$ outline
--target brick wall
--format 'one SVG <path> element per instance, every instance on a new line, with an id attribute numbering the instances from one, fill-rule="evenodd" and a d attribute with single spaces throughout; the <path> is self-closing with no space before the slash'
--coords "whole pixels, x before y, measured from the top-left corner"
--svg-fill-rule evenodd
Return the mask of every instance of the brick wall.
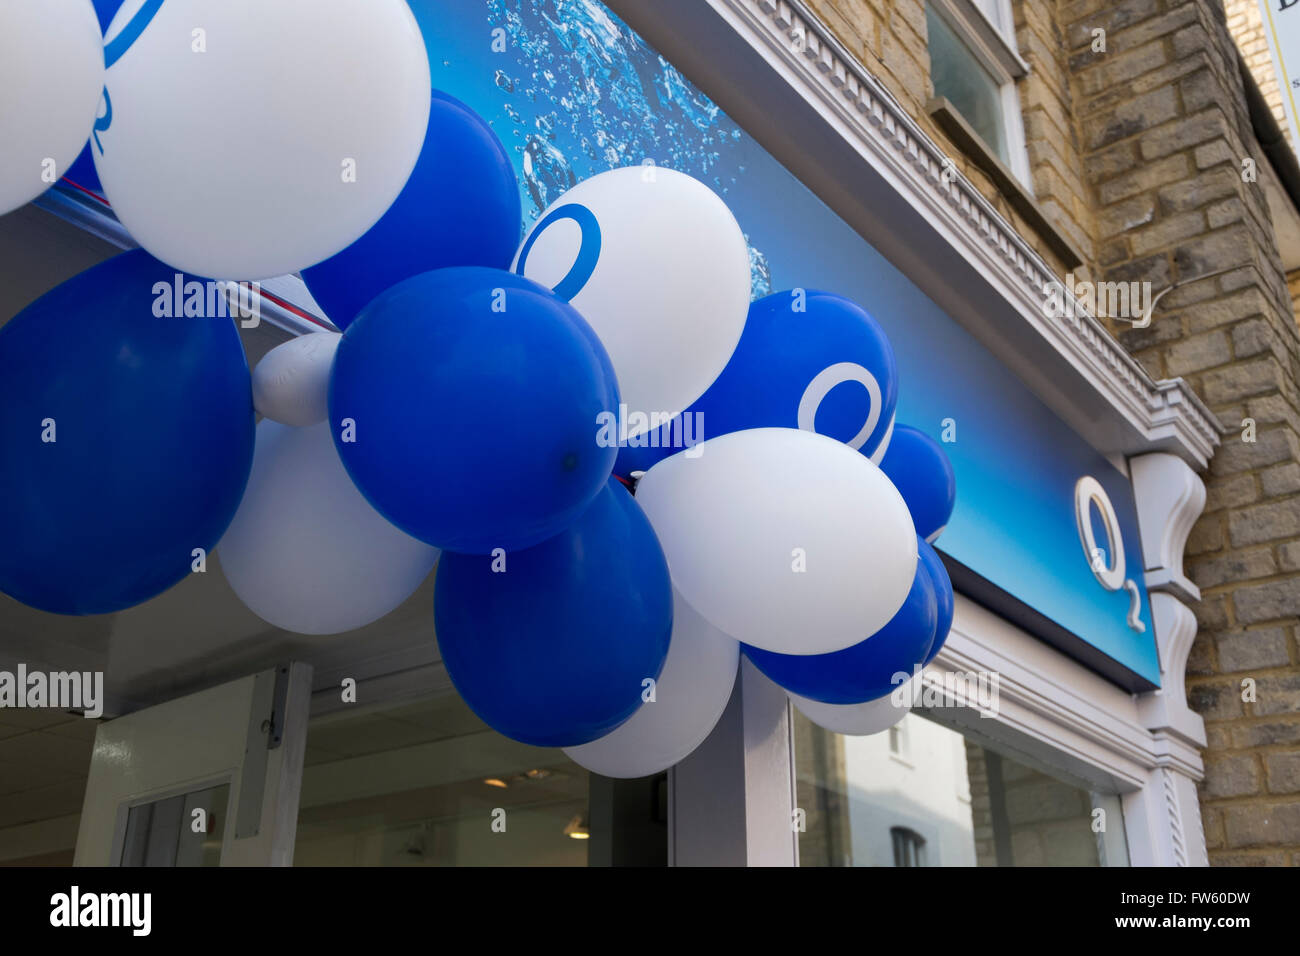
<path id="1" fill-rule="evenodd" d="M 1291 135 L 1285 116 L 1281 92 L 1273 66 L 1258 0 L 1223 0 L 1227 26 L 1265 100 L 1269 105 L 1279 126 L 1289 142 Z"/>
<path id="2" fill-rule="evenodd" d="M 971 798 L 972 829 L 977 866 L 997 866 L 996 838 L 988 769 L 984 748 L 969 739 L 964 739 L 968 782 Z"/>
<path id="3" fill-rule="evenodd" d="M 1026 144 L 1035 194 L 1048 219 L 1073 241 L 1086 262 L 1073 270 L 1081 281 L 1094 278 L 1092 265 L 1099 257 L 1095 246 L 1096 226 L 1092 193 L 1082 162 L 1078 130 L 1074 121 L 1075 101 L 1068 66 L 1069 52 L 1051 2 L 1013 2 L 1018 52 L 1030 67 L 1030 73 L 1017 83 L 1025 131 Z"/>
<path id="4" fill-rule="evenodd" d="M 925 0 L 807 0 L 809 6 L 840 40 L 882 82 L 935 141 L 946 147 L 956 166 L 1061 275 L 1067 271 L 1062 261 L 1012 208 L 988 177 L 946 138 L 924 109 L 933 95 L 928 51 Z M 1054 21 L 1039 11 L 1039 2 L 1016 5 L 1016 32 L 1021 54 L 1033 71 L 1020 83 L 1027 147 L 1033 167 L 1033 189 L 1047 218 L 1076 245 L 1087 263 L 1091 263 L 1093 232 L 1087 186 L 1069 118 L 1071 107 L 1069 85 L 1063 66 L 1065 54 Z M 1080 281 L 1091 277 L 1089 265 L 1072 269 Z"/>
<path id="5" fill-rule="evenodd" d="M 1161 300 L 1149 329 L 1137 330 L 1112 322 L 1111 329 L 1155 378 L 1185 377 L 1231 431 L 1205 477 L 1209 501 L 1188 542 L 1188 571 L 1205 595 L 1195 611 L 1201 628 L 1188 665 L 1189 697 L 1208 724 L 1207 777 L 1200 791 L 1211 863 L 1300 863 L 1300 467 L 1300 338 L 1291 301 L 1298 282 L 1283 271 L 1263 189 L 1243 178 L 1243 159 L 1266 163 L 1254 139 L 1225 11 L 1218 0 L 1013 0 L 1018 46 L 1033 70 L 1018 85 L 1036 194 L 1049 219 L 1076 242 L 1097 279 L 1151 282 L 1153 292 L 1177 286 Z M 946 142 L 922 108 L 930 95 L 923 0 L 809 0 L 818 13 L 940 143 Z M 968 164 L 962 169 L 1053 263 L 1037 237 L 1012 215 L 988 181 Z M 1234 16 L 1248 26 L 1247 0 L 1228 0 Z M 1106 51 L 1093 51 L 1095 29 L 1105 30 Z M 1254 420 L 1254 442 L 1242 440 L 1244 419 Z M 1243 681 L 1254 681 L 1256 700 L 1243 700 Z"/>
<path id="6" fill-rule="evenodd" d="M 1279 128 L 1289 143 L 1292 138 L 1292 133 L 1284 111 L 1282 93 L 1269 48 L 1262 15 L 1258 0 L 1223 0 L 1227 27 L 1251 74 L 1269 106 Z M 1294 312 L 1300 316 L 1300 268 L 1286 274 Z"/>
<path id="7" fill-rule="evenodd" d="M 1086 131 L 1085 168 L 1097 191 L 1098 242 L 1116 256 L 1103 270 L 1104 278 L 1151 281 L 1155 289 L 1185 282 L 1162 301 L 1149 329 L 1120 331 L 1120 339 L 1156 378 L 1186 377 L 1231 432 L 1207 472 L 1207 508 L 1188 542 L 1188 572 L 1204 593 L 1196 612 L 1201 629 L 1188 664 L 1188 697 L 1207 722 L 1206 779 L 1200 790 L 1210 859 L 1214 863 L 1300 863 L 1300 769 L 1293 753 L 1300 740 L 1300 661 L 1296 645 L 1300 600 L 1300 341 L 1262 187 L 1242 176 L 1243 158 L 1264 164 L 1250 129 L 1244 91 L 1223 9 L 1204 0 L 1077 0 L 1060 6 L 1067 36 L 1078 39 L 1080 27 L 1098 24 L 1108 29 L 1108 51 L 1097 55 L 1080 46 L 1071 61 L 1080 95 L 1077 114 Z M 1146 70 L 1109 82 L 1090 82 L 1127 54 L 1141 49 Z M 1254 681 L 1257 700 L 1243 700 L 1243 681 Z M 1255 422 L 1254 442 L 1242 440 L 1247 417 Z"/>

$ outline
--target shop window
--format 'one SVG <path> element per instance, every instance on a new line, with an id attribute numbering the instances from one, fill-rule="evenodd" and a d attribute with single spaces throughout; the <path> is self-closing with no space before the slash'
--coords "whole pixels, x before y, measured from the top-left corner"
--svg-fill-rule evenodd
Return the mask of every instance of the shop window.
<path id="1" fill-rule="evenodd" d="M 913 712 L 899 724 L 901 737 L 885 732 L 865 737 L 839 736 L 816 726 L 795 711 L 795 750 L 798 806 L 805 811 L 805 828 L 799 835 L 800 866 L 1123 866 L 1128 862 L 1119 796 L 1093 793 L 997 751 Z M 895 739 L 907 741 L 911 760 L 902 763 L 893 751 Z"/>
<path id="2" fill-rule="evenodd" d="M 924 853 L 926 841 L 918 832 L 906 827 L 892 827 L 890 831 L 893 849 L 895 867 L 921 867 L 926 865 Z"/>
<path id="3" fill-rule="evenodd" d="M 666 774 L 638 780 L 614 780 L 589 773 L 556 749 L 532 747 L 501 736 L 482 723 L 454 692 L 357 714 L 349 709 L 316 717 L 309 727 L 294 862 L 305 866 L 512 866 L 667 865 Z"/>
<path id="4" fill-rule="evenodd" d="M 931 0 L 926 5 L 927 26 L 932 80 L 936 100 L 946 101 L 990 153 L 1013 174 L 1023 187 L 1030 189 L 1030 176 L 1015 80 L 1027 70 L 1017 52 L 1009 0 Z"/>

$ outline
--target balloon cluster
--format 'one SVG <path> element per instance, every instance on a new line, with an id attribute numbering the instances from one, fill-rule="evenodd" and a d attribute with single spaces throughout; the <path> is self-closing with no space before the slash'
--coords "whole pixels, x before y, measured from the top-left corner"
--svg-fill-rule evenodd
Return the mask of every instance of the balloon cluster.
<path id="1" fill-rule="evenodd" d="M 742 651 L 816 722 L 843 733 L 872 733 L 902 717 L 890 692 L 938 653 L 953 618 L 952 584 L 931 545 L 954 509 L 954 474 L 938 443 L 895 419 L 899 377 L 889 339 L 861 306 L 826 291 L 795 289 L 750 302 L 749 247 L 731 211 L 709 187 L 669 168 L 619 168 L 582 181 L 547 209 L 521 242 L 519 190 L 507 152 L 488 125 L 462 103 L 431 89 L 423 41 L 404 0 L 370 0 L 364 19 L 345 12 L 353 0 L 222 0 L 193 31 L 195 0 L 126 3 L 111 23 L 94 83 L 105 85 L 91 140 L 97 173 L 119 218 L 141 245 L 52 290 L 0 330 L 0 592 L 52 613 L 101 614 L 140 604 L 205 566 L 213 546 L 233 591 L 267 623 L 301 634 L 334 634 L 373 623 L 405 601 L 436 566 L 433 617 L 441 657 L 457 690 L 486 723 L 520 742 L 564 748 L 579 764 L 613 777 L 653 774 L 683 759 L 709 735 L 730 698 Z M 199 275 L 253 279 L 296 270 L 340 332 L 312 333 L 273 349 L 250 375 L 234 324 Z M 24 168 L 48 148 L 24 113 L 0 120 L 0 169 Z M 33 1 L 0 7 L 0 35 L 49 26 Z M 306 45 L 318 53 L 301 71 L 275 71 L 275 50 Z M 83 108 L 55 145 L 67 156 L 92 124 Z M 257 150 L 212 149 L 212 129 L 237 129 Z M 32 198 L 31 183 L 0 193 L 0 207 Z M 93 23 L 89 0 L 38 1 L 73 8 Z M 332 123 L 294 125 L 328 109 Z M 69 70 L 69 87 L 93 82 Z"/>

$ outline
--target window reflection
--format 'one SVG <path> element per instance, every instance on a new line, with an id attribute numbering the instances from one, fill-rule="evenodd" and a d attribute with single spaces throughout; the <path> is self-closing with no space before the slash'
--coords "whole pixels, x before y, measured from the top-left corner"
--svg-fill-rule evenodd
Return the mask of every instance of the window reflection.
<path id="1" fill-rule="evenodd" d="M 661 796 L 663 776 L 636 781 L 612 781 L 586 772 L 558 750 L 528 746 L 502 737 L 483 724 L 453 692 L 422 701 L 362 712 L 346 710 L 314 718 L 309 728 L 294 863 L 302 866 L 601 865 L 666 863 L 666 802 Z"/>
<path id="2" fill-rule="evenodd" d="M 1118 797 L 1090 793 L 965 738 L 962 734 L 911 712 L 891 730 L 868 737 L 847 737 L 824 731 L 795 711 L 795 734 L 799 805 L 805 812 L 805 830 L 799 836 L 800 864 L 806 866 L 1078 866 L 1127 865 Z M 1098 820 L 1104 821 L 1106 829 L 1097 833 Z"/>
<path id="3" fill-rule="evenodd" d="M 944 19 L 927 4 L 926 11 L 932 82 L 936 96 L 944 96 L 1004 163 L 1009 161 L 1003 113 L 1002 93 L 998 82 L 980 62 Z"/>

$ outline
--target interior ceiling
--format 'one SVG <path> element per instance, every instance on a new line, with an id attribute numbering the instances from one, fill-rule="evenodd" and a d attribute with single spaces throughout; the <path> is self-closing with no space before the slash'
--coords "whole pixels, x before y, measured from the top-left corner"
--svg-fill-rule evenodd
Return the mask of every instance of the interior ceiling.
<path id="1" fill-rule="evenodd" d="M 289 659 L 313 663 L 318 671 L 345 672 L 359 679 L 389 670 L 439 661 L 432 630 L 432 575 L 404 605 L 374 625 L 344 635 L 309 637 L 281 631 L 259 619 L 243 605 L 224 579 L 218 553 L 210 556 L 206 573 L 194 574 L 155 599 L 118 614 L 77 617 L 46 614 L 0 594 L 0 669 L 12 670 L 20 662 L 41 670 L 97 670 L 105 672 L 106 713 L 118 714 L 235 678 Z M 0 218 L 0 257 L 5 277 L 0 286 L 0 326 L 56 285 L 118 253 L 122 250 L 31 204 Z M 239 330 L 251 366 L 288 335 L 265 321 L 256 328 Z"/>
<path id="2" fill-rule="evenodd" d="M 341 672 L 360 680 L 385 671 L 419 666 L 439 661 L 433 629 L 433 578 L 432 574 L 402 606 L 372 625 L 340 635 L 306 636 L 275 629 L 248 610 L 230 588 L 221 570 L 219 552 L 209 557 L 207 572 L 191 575 L 170 590 L 140 606 L 114 614 L 79 617 L 47 614 L 0 595 L 0 669 L 13 669 L 19 661 L 40 670 L 104 671 L 105 714 L 118 715 L 291 660 L 313 664 L 319 676 Z"/>
<path id="3" fill-rule="evenodd" d="M 52 710 L 6 708 L 0 711 L 0 866 L 19 859 L 31 863 L 70 864 L 85 787 L 97 721 Z M 29 832 L 17 837 L 15 829 L 39 823 L 41 832 Z M 40 859 L 48 851 L 58 851 L 46 859 Z"/>

